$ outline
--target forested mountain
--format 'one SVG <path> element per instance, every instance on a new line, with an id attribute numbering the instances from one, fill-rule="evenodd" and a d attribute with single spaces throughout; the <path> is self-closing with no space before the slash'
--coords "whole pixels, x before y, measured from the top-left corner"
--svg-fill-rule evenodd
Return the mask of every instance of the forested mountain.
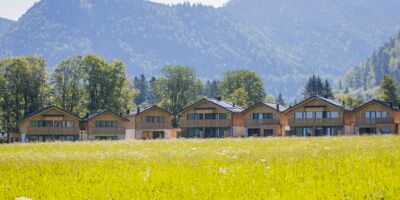
<path id="1" fill-rule="evenodd" d="M 3 18 L 0 17 L 0 35 L 4 32 L 8 30 L 11 24 L 15 23 L 14 21 Z"/>
<path id="2" fill-rule="evenodd" d="M 222 10 L 229 15 L 244 20 L 248 23 L 260 28 L 261 31 L 266 34 L 276 42 L 277 48 L 283 52 L 288 52 L 300 59 L 298 61 L 303 67 L 302 72 L 311 72 L 331 78 L 334 78 L 348 71 L 350 67 L 357 65 L 363 60 L 375 49 L 381 45 L 391 36 L 400 30 L 400 14 L 399 16 L 400 1 L 396 0 L 311 0 L 304 1 L 294 0 L 231 0 Z"/>
<path id="3" fill-rule="evenodd" d="M 349 71 L 345 77 L 339 80 L 338 85 L 338 89 L 342 92 L 351 94 L 357 96 L 361 98 L 368 99 L 376 95 L 377 90 L 385 74 L 390 76 L 396 79 L 399 84 L 400 82 L 400 31 L 397 36 L 390 39 L 390 40 L 377 50 L 373 52 L 371 56 L 360 65 L 356 67 Z"/>
<path id="4" fill-rule="evenodd" d="M 233 0 L 225 7 L 217 9 L 205 6 L 191 6 L 187 4 L 172 6 L 154 3 L 143 0 L 42 0 L 37 3 L 14 25 L 0 37 L 0 58 L 16 55 L 27 55 L 34 54 L 41 55 L 48 59 L 48 64 L 52 67 L 66 57 L 82 54 L 94 53 L 110 60 L 117 58 L 122 60 L 127 66 L 128 73 L 133 77 L 142 73 L 153 76 L 158 74 L 162 66 L 169 64 L 193 66 L 201 77 L 211 79 L 220 78 L 225 70 L 236 68 L 249 68 L 257 72 L 265 81 L 267 92 L 277 95 L 280 91 L 285 95 L 296 93 L 300 95 L 303 85 L 310 74 L 318 74 L 324 77 L 336 78 L 357 64 L 391 35 L 400 27 L 400 16 L 398 10 L 400 3 L 396 0 L 328 0 L 324 1 L 314 0 L 305 1 L 291 0 Z"/>

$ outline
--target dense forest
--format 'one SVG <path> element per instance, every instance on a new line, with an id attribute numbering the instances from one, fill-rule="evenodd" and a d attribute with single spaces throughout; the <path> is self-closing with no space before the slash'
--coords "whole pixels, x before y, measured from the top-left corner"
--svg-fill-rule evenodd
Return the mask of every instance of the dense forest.
<path id="1" fill-rule="evenodd" d="M 224 7 L 218 9 L 211 7 L 185 4 L 170 6 L 142 0 L 98 0 L 94 1 L 68 0 L 42 0 L 37 3 L 0 37 L 0 58 L 24 55 L 38 55 L 46 58 L 49 67 L 54 69 L 57 64 L 66 57 L 88 54 L 100 55 L 109 61 L 117 58 L 124 62 L 129 76 L 144 74 L 149 77 L 161 72 L 161 68 L 166 65 L 184 65 L 194 67 L 201 78 L 211 80 L 220 79 L 225 71 L 239 68 L 250 69 L 258 74 L 265 80 L 264 88 L 276 96 L 281 93 L 285 96 L 296 94 L 301 97 L 302 88 L 297 85 L 303 85 L 313 73 L 332 79 L 346 72 L 349 68 L 358 64 L 370 53 L 400 28 L 399 0 L 388 0 L 377 3 L 373 0 L 351 1 L 320 1 L 314 0 L 300 3 L 296 0 L 273 1 L 269 0 L 233 0 Z"/>
<path id="2" fill-rule="evenodd" d="M 379 85 L 383 79 L 384 75 L 389 75 L 395 78 L 395 80 L 400 84 L 400 31 L 397 36 L 390 39 L 390 40 L 377 50 L 373 52 L 371 56 L 360 65 L 351 70 L 346 76 L 339 80 L 337 86 L 339 90 L 343 93 L 349 94 L 363 99 L 369 99 L 377 95 L 379 91 Z"/>

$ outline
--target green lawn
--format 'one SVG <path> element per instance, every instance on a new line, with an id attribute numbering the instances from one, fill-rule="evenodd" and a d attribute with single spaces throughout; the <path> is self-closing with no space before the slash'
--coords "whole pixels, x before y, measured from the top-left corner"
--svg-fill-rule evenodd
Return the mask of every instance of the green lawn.
<path id="1" fill-rule="evenodd" d="M 209 140 L 179 140 L 155 141 L 60 143 L 0 145 L 0 199 L 14 199 L 18 197 L 25 197 L 33 199 L 400 199 L 400 136 L 380 137 L 309 138 L 241 139 Z"/>

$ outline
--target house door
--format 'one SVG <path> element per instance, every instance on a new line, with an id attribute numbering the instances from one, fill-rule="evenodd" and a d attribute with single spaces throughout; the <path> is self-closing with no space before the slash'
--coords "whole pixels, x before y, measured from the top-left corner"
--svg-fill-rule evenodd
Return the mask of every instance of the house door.
<path id="1" fill-rule="evenodd" d="M 274 132 L 273 129 L 264 129 L 264 137 L 267 137 L 274 136 Z"/>
<path id="2" fill-rule="evenodd" d="M 153 132 L 153 137 L 151 138 L 156 139 L 165 138 L 165 132 L 163 131 L 157 131 Z"/>
<path id="3" fill-rule="evenodd" d="M 260 135 L 260 129 L 248 129 L 248 137 L 259 137 Z"/>
<path id="4" fill-rule="evenodd" d="M 372 127 L 368 127 L 364 128 L 359 128 L 359 134 L 362 135 L 371 135 L 376 134 L 376 128 Z"/>

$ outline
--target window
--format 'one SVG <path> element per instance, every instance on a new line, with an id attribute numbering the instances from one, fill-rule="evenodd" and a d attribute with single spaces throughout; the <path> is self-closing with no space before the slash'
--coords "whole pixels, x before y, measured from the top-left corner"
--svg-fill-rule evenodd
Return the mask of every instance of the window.
<path id="1" fill-rule="evenodd" d="M 304 112 L 304 118 L 308 119 L 312 119 L 313 117 L 313 112 Z"/>
<path id="2" fill-rule="evenodd" d="M 99 128 L 116 128 L 117 126 L 117 122 L 115 121 L 96 121 L 96 127 Z"/>
<path id="3" fill-rule="evenodd" d="M 388 113 L 386 112 L 382 112 L 381 117 L 383 118 L 387 118 L 388 117 Z"/>
<path id="4" fill-rule="evenodd" d="M 371 117 L 370 112 L 365 112 L 364 114 L 366 119 L 372 118 L 370 117 L 370 115 Z"/>
<path id="5" fill-rule="evenodd" d="M 388 113 L 383 111 L 384 112 L 373 111 L 369 111 L 371 112 L 365 112 L 365 118 L 370 119 L 382 118 L 386 118 L 388 117 Z"/>
<path id="6" fill-rule="evenodd" d="M 58 121 L 60 120 L 55 121 L 49 120 L 40 120 L 36 121 L 32 121 L 31 123 L 31 127 L 65 127 L 72 128 L 73 126 L 73 122 L 64 120 L 65 121 Z"/>
<path id="7" fill-rule="evenodd" d="M 206 113 L 205 115 L 205 119 L 208 120 L 212 120 L 216 119 L 216 114 L 212 113 Z"/>
<path id="8" fill-rule="evenodd" d="M 335 119 L 339 118 L 339 113 L 337 112 L 328 112 L 327 114 L 327 118 Z"/>
<path id="9" fill-rule="evenodd" d="M 149 123 L 163 123 L 164 121 L 164 117 L 162 116 L 146 116 L 146 122 Z"/>
<path id="10" fill-rule="evenodd" d="M 263 113 L 263 119 L 272 119 L 273 118 L 273 114 L 271 113 Z"/>
<path id="11" fill-rule="evenodd" d="M 315 114 L 317 119 L 320 119 L 324 117 L 323 114 L 323 112 L 316 112 Z"/>
<path id="12" fill-rule="evenodd" d="M 203 114 L 201 113 L 190 113 L 188 114 L 187 115 L 187 119 L 190 120 L 203 120 Z"/>
<path id="13" fill-rule="evenodd" d="M 390 134 L 391 133 L 391 129 L 389 128 L 380 128 L 380 133 L 383 134 Z"/>
<path id="14" fill-rule="evenodd" d="M 298 119 L 302 119 L 303 117 L 303 112 L 296 112 L 295 114 L 295 118 Z"/>
<path id="15" fill-rule="evenodd" d="M 253 119 L 271 119 L 273 118 L 273 114 L 271 113 L 253 113 Z"/>
<path id="16" fill-rule="evenodd" d="M 226 120 L 227 118 L 227 114 L 225 113 L 220 113 L 216 114 L 216 119 L 221 120 Z"/>

